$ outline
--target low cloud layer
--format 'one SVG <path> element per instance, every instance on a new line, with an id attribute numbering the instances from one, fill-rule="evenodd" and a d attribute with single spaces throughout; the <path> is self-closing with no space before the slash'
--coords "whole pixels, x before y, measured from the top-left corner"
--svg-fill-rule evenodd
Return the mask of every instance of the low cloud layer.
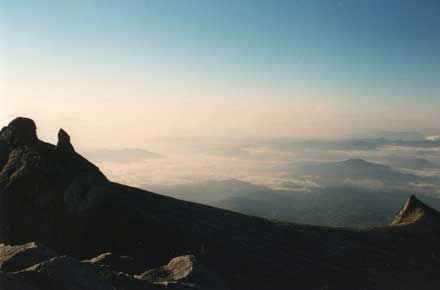
<path id="1" fill-rule="evenodd" d="M 337 185 L 363 188 L 370 190 L 410 190 L 428 195 L 440 195 L 440 148 L 435 141 L 418 140 L 412 141 L 399 141 L 383 139 L 355 139 L 335 141 L 301 141 L 276 139 L 237 141 L 227 143 L 218 141 L 208 142 L 195 142 L 189 138 L 179 139 L 162 139 L 163 145 L 158 147 L 158 154 L 146 150 L 131 152 L 126 156 L 127 151 L 99 150 L 94 152 L 121 153 L 122 157 L 115 154 L 116 161 L 104 158 L 99 159 L 95 155 L 95 160 L 102 170 L 113 180 L 138 186 L 159 185 L 189 184 L 213 180 L 224 180 L 235 179 L 266 186 L 273 189 L 305 192 Z M 330 172 L 335 172 L 332 163 L 340 167 L 347 160 L 355 160 L 351 170 L 356 173 L 347 175 L 342 167 L 341 173 L 330 177 L 326 171 L 304 172 L 304 166 L 310 164 L 320 168 L 321 164 L 329 167 Z"/>

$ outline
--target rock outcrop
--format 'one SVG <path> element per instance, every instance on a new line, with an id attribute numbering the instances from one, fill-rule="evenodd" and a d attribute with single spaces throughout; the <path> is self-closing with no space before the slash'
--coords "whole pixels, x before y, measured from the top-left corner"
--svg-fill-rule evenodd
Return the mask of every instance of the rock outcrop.
<path id="1" fill-rule="evenodd" d="M 114 270 L 120 272 L 131 274 L 138 274 L 145 270 L 138 262 L 137 264 L 134 258 L 127 256 L 121 256 L 108 252 L 88 260 L 84 260 L 83 262 L 91 264 L 97 266 Z"/>
<path id="2" fill-rule="evenodd" d="M 407 201 L 404 206 L 397 214 L 394 219 L 392 223 L 394 225 L 409 225 L 413 224 L 424 225 L 429 225 L 437 227 L 440 227 L 440 213 L 428 206 L 412 195 Z"/>
<path id="3" fill-rule="evenodd" d="M 9 124 L 0 131 L 0 140 L 5 142 L 12 147 L 23 145 L 30 145 L 35 144 L 38 140 L 36 132 L 37 127 L 34 121 L 27 118 L 19 117 L 10 122 Z"/>
<path id="4" fill-rule="evenodd" d="M 132 259 L 125 257 L 120 257 L 111 253 L 106 253 L 82 262 L 69 256 L 58 255 L 53 251 L 41 245 L 34 243 L 30 243 L 23 245 L 0 245 L 0 289 L 5 290 L 115 290 L 158 290 L 162 289 L 181 290 L 187 289 L 202 290 L 226 290 L 225 282 L 217 275 L 199 263 L 194 256 L 183 256 L 172 259 L 170 263 L 157 269 L 148 270 L 142 269 L 143 274 L 136 276 L 120 270 L 127 269 L 133 269 L 131 263 Z"/>
<path id="5" fill-rule="evenodd" d="M 36 241 L 49 245 L 59 251 L 66 247 L 71 248 L 70 244 L 80 244 L 78 232 L 82 232 L 82 226 L 77 217 L 68 210 L 73 207 L 72 212 L 83 210 L 92 204 L 97 196 L 97 189 L 109 182 L 98 168 L 76 153 L 63 150 L 58 150 L 56 146 L 40 141 L 37 136 L 35 123 L 31 119 L 17 118 L 1 131 L 0 138 L 0 241 L 8 243 L 18 244 Z"/>
<path id="6" fill-rule="evenodd" d="M 89 265 L 81 263 L 75 259 L 65 256 L 59 256 L 20 271 L 14 273 L 14 277 L 15 277 L 28 284 L 33 285 L 38 289 L 57 290 L 68 290 L 72 289 L 83 290 L 89 290 L 93 289 L 98 290 L 113 290 L 112 285 L 104 278 L 99 276 L 98 272 Z"/>
<path id="7" fill-rule="evenodd" d="M 153 269 L 139 275 L 138 278 L 157 285 L 163 285 L 167 287 L 172 285 L 175 287 L 192 287 L 198 289 L 225 290 L 229 289 L 226 282 L 217 274 L 213 272 L 200 263 L 193 254 L 177 257 L 172 259 L 168 264 L 157 269 Z"/>
<path id="8" fill-rule="evenodd" d="M 438 230 L 418 231 L 419 227 L 387 226 L 366 229 L 332 228 L 276 222 L 170 198 L 146 191 L 110 182 L 98 168 L 74 151 L 67 134 L 61 133 L 57 147 L 37 139 L 35 122 L 25 118 L 18 118 L 0 131 L 0 243 L 19 246 L 35 241 L 37 246 L 25 246 L 23 251 L 16 249 L 16 254 L 6 255 L 9 265 L 7 271 L 23 266 L 29 267 L 8 273 L 0 272 L 0 279 L 11 285 L 18 283 L 39 289 L 100 289 L 135 290 L 156 289 L 167 284 L 168 289 L 183 289 L 190 287 L 197 289 L 212 289 L 224 282 L 230 290 L 259 290 L 300 289 L 304 290 L 333 289 L 343 290 L 368 289 L 434 290 L 440 283 L 440 277 L 437 272 L 440 267 L 440 234 Z M 395 219 L 395 224 L 438 224 L 438 213 L 412 198 Z M 37 260 L 17 259 L 39 249 L 43 244 L 57 253 L 56 257 L 41 255 Z"/>
<path id="9" fill-rule="evenodd" d="M 58 133 L 58 136 L 57 149 L 61 151 L 70 152 L 75 152 L 74 148 L 70 141 L 70 137 L 68 133 L 62 129 L 60 129 Z"/>
<path id="10" fill-rule="evenodd" d="M 57 253 L 49 249 L 42 245 L 36 243 L 33 242 L 22 245 L 13 246 L 1 244 L 0 247 L 0 271 L 10 272 L 17 271 L 34 265 L 41 262 L 48 260 L 57 256 Z"/>

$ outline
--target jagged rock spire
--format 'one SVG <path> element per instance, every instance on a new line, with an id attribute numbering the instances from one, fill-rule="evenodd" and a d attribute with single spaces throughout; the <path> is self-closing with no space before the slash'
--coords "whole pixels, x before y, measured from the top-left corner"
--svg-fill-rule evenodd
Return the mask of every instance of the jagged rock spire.
<path id="1" fill-rule="evenodd" d="M 394 219 L 392 223 L 394 225 L 417 224 L 436 224 L 440 225 L 440 213 L 428 206 L 418 199 L 412 194 L 407 201 L 404 206 L 397 214 Z"/>
<path id="2" fill-rule="evenodd" d="M 0 131 L 0 140 L 8 144 L 13 147 L 24 145 L 29 145 L 33 144 L 39 140 L 36 133 L 36 126 L 35 122 L 31 119 L 22 117 L 18 117 L 12 121 L 5 127 Z"/>
<path id="3" fill-rule="evenodd" d="M 75 151 L 73 146 L 70 141 L 70 137 L 68 133 L 61 128 L 58 133 L 58 138 L 57 149 L 62 151 L 69 152 L 73 152 Z"/>

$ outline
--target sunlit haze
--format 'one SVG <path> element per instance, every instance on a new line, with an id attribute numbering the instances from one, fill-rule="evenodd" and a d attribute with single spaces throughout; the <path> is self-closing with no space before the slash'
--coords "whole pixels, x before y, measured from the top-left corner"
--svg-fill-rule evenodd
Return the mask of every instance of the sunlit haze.
<path id="1" fill-rule="evenodd" d="M 387 137 L 385 133 L 414 132 L 415 139 L 435 139 L 440 134 L 438 113 L 440 104 L 440 6 L 437 1 L 345 1 L 271 1 L 20 1 L 0 1 L 0 123 L 5 125 L 16 116 L 32 117 L 37 123 L 40 138 L 56 143 L 56 132 L 61 126 L 71 135 L 74 146 L 86 154 L 94 150 L 118 150 L 126 148 L 138 148 L 159 154 L 163 157 L 140 162 L 110 162 L 101 159 L 98 164 L 114 179 L 132 184 L 163 183 L 216 178 L 237 178 L 273 186 L 284 175 L 273 169 L 280 162 L 315 159 L 336 160 L 353 157 L 379 158 L 392 149 L 402 153 L 402 147 L 385 145 L 373 153 L 360 150 L 341 153 L 316 151 L 313 159 L 310 152 L 281 150 L 271 145 L 282 140 L 340 140 Z M 241 150 L 247 154 L 245 158 L 235 155 Z"/>

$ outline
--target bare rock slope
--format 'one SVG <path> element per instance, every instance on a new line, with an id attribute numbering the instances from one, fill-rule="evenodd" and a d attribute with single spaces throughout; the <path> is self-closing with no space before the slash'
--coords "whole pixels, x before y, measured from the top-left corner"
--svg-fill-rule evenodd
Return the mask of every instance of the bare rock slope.
<path id="1" fill-rule="evenodd" d="M 404 206 L 397 214 L 394 219 L 392 223 L 394 225 L 420 225 L 427 225 L 431 229 L 436 227 L 440 227 L 440 216 L 438 212 L 425 204 L 412 195 L 407 201 Z"/>
<path id="2" fill-rule="evenodd" d="M 58 146 L 38 140 L 34 121 L 18 117 L 0 131 L 0 242 L 9 245 L 23 245 L 31 242 L 48 247 L 47 256 L 35 251 L 36 258 L 15 264 L 7 261 L 15 256 L 6 245 L 0 248 L 5 251 L 3 265 L 15 265 L 11 268 L 0 268 L 0 289 L 11 289 L 20 283 L 31 289 L 155 289 L 166 286 L 170 289 L 213 289 L 217 286 L 233 290 L 269 289 L 436 289 L 440 283 L 440 248 L 439 213 L 412 197 L 392 225 L 362 230 L 357 229 L 320 227 L 271 221 L 170 198 L 134 188 L 110 182 L 97 167 L 76 153 L 66 132 L 60 130 Z M 98 256 L 110 252 L 112 257 Z M 27 249 L 16 253 L 32 253 Z"/>

